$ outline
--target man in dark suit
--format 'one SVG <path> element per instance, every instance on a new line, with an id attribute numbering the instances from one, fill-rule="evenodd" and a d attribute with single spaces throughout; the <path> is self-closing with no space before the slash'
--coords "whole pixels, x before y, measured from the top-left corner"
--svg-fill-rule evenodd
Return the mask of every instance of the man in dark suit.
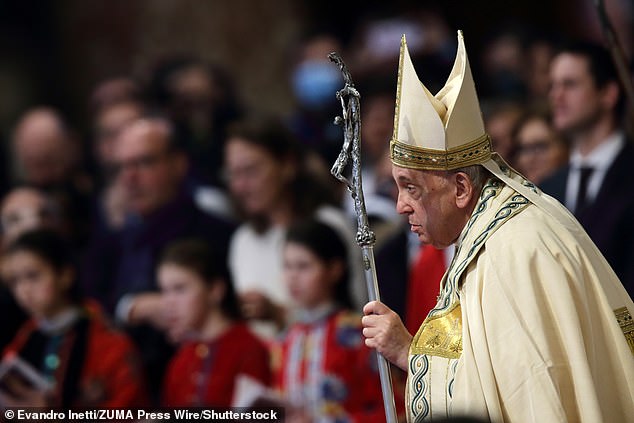
<path id="1" fill-rule="evenodd" d="M 165 118 L 149 117 L 132 122 L 122 130 L 115 143 L 113 163 L 116 167 L 116 181 L 123 189 L 129 214 L 123 227 L 115 233 L 95 239 L 84 259 L 83 279 L 86 293 L 98 300 L 126 329 L 138 346 L 145 363 L 150 387 L 155 400 L 158 396 L 164 368 L 172 352 L 160 331 L 165 325 L 164 305 L 156 284 L 156 266 L 164 247 L 178 239 L 196 237 L 204 238 L 214 250 L 226 255 L 229 241 L 235 225 L 221 217 L 204 212 L 197 207 L 187 186 L 188 160 L 186 153 L 175 138 L 171 124 Z"/>
<path id="2" fill-rule="evenodd" d="M 572 211 L 611 265 L 630 294 L 634 297 L 634 171 L 634 147 L 625 134 L 622 123 L 625 106 L 624 92 L 620 86 L 615 67 L 607 50 L 599 46 L 586 43 L 577 43 L 562 49 L 551 61 L 551 86 L 549 97 L 552 108 L 554 126 L 570 140 L 572 149 L 568 165 L 543 182 L 541 188 L 562 202 Z"/>

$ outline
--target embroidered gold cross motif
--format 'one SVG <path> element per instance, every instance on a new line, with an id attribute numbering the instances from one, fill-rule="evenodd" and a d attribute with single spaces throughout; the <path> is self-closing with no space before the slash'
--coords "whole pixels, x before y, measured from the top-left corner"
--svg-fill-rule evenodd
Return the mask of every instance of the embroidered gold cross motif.
<path id="1" fill-rule="evenodd" d="M 437 347 L 441 344 L 439 335 L 436 335 L 426 341 L 426 346 L 430 348 L 434 348 Z"/>
<path id="2" fill-rule="evenodd" d="M 462 353 L 462 320 L 460 304 L 458 302 L 442 313 L 427 318 L 423 323 L 413 340 L 410 350 L 410 354 L 423 354 L 442 357 L 452 359 L 456 359 L 460 357 Z"/>

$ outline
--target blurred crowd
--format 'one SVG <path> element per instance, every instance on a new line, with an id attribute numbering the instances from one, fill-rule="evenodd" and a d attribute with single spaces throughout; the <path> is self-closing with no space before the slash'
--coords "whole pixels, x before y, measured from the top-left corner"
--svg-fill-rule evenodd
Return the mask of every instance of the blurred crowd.
<path id="1" fill-rule="evenodd" d="M 5 362 L 18 355 L 56 384 L 48 390 L 10 377 L 0 381 L 0 405 L 122 406 L 145 405 L 232 405 L 244 400 L 245 386 L 261 388 L 261 397 L 286 403 L 295 421 L 316 421 L 325 416 L 347 416 L 363 422 L 383 420 L 381 395 L 372 354 L 364 346 L 358 315 L 367 298 L 355 232 L 354 204 L 342 185 L 328 174 L 342 144 L 342 130 L 332 122 L 342 111 L 334 93 L 344 85 L 338 68 L 326 59 L 330 51 L 342 52 L 361 95 L 363 184 L 368 214 L 377 236 L 376 268 L 383 301 L 402 316 L 414 333 L 436 300 L 438 283 L 454 252 L 420 245 L 394 207 L 395 193 L 387 151 L 392 132 L 400 35 L 404 33 L 420 78 L 433 93 L 444 85 L 456 52 L 456 32 L 437 13 L 425 12 L 408 16 L 367 20 L 346 43 L 331 32 L 312 32 L 301 41 L 287 82 L 296 98 L 293 113 L 277 116 L 244 107 L 230 68 L 195 57 L 174 56 L 156 63 L 149 78 L 139 81 L 131 73 L 96 82 L 85 96 L 90 122 L 69 123 L 64 111 L 42 104 L 23 110 L 2 152 L 5 164 L 0 205 L 2 267 L 0 344 Z M 583 40 L 564 40 L 514 28 L 500 28 L 488 41 L 474 71 L 487 131 L 497 152 L 538 187 L 563 202 L 582 223 L 630 293 L 634 295 L 634 185 L 631 111 L 607 50 Z M 91 127 L 90 134 L 79 133 L 76 127 Z M 395 369 L 395 386 L 403 381 Z"/>

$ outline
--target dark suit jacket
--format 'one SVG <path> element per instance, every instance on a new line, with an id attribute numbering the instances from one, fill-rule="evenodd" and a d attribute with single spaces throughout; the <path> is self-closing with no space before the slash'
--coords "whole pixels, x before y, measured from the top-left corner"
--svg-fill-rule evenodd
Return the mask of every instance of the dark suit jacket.
<path id="1" fill-rule="evenodd" d="M 602 185 L 595 201 L 576 214 L 577 218 L 614 270 L 631 296 L 634 297 L 634 145 L 629 139 L 607 172 Z M 570 167 L 567 165 L 541 184 L 542 190 L 564 203 L 566 185 Z"/>
<path id="2" fill-rule="evenodd" d="M 125 295 L 159 290 L 156 283 L 156 267 L 163 249 L 172 242 L 180 238 L 197 237 L 205 239 L 211 247 L 226 256 L 230 239 L 236 224 L 200 211 L 190 196 L 184 190 L 179 196 L 142 221 L 130 222 L 120 232 L 102 235 L 92 243 L 84 258 L 82 273 L 85 295 L 92 297 L 99 301 L 107 311 L 114 312 L 118 301 Z M 137 345 L 145 364 L 150 391 L 154 400 L 158 399 L 164 369 L 172 353 L 172 348 L 167 343 L 162 333 L 147 325 L 127 327 L 128 334 Z"/>

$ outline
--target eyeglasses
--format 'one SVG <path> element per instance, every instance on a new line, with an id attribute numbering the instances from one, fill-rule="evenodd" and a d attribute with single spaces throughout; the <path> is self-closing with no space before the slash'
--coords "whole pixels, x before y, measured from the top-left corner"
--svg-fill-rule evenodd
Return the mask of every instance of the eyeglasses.
<path id="1" fill-rule="evenodd" d="M 541 155 L 546 153 L 552 147 L 552 143 L 547 141 L 542 140 L 542 141 L 533 142 L 528 144 L 519 145 L 517 149 L 517 155 Z"/>
<path id="2" fill-rule="evenodd" d="M 145 171 L 154 167 L 168 156 L 169 152 L 166 151 L 158 153 L 142 155 L 113 164 L 110 170 L 112 175 L 118 175 L 126 169 L 138 171 Z"/>

